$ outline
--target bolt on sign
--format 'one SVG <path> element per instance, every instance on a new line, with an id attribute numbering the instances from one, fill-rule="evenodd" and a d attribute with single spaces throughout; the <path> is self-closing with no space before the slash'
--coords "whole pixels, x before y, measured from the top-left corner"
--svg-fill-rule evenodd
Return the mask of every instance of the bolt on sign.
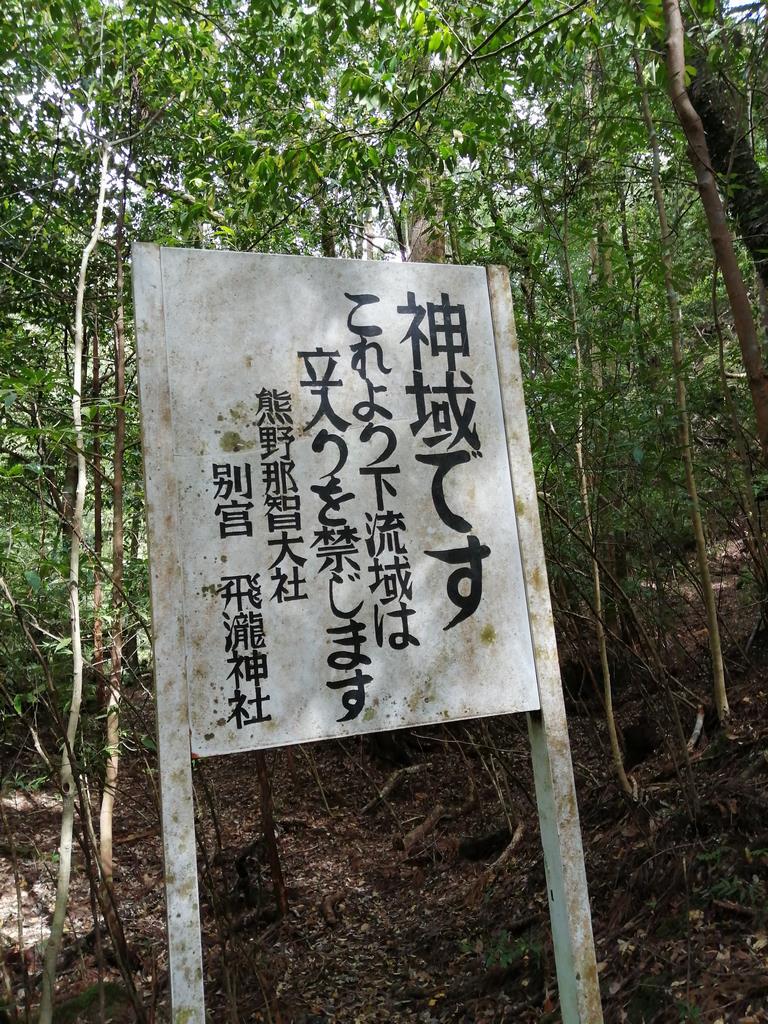
<path id="1" fill-rule="evenodd" d="M 508 283 L 503 269 L 340 260 L 138 246 L 134 250 L 134 283 L 148 520 L 173 1007 L 180 1020 L 203 1020 L 190 758 L 513 712 L 530 712 L 531 743 L 550 886 L 556 951 L 564 1021 L 596 1024 L 600 995 L 582 992 L 595 967 L 582 855 L 522 396 Z M 564 855 L 577 860 L 574 878 L 581 902 L 561 891 L 570 870 L 559 863 Z M 573 807 L 564 826 L 563 798 Z"/>

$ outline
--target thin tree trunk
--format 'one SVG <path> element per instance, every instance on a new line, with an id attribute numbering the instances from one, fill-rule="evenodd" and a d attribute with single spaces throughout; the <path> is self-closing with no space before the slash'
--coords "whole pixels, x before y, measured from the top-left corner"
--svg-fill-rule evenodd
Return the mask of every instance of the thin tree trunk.
<path id="1" fill-rule="evenodd" d="M 140 670 L 138 651 L 138 637 L 139 623 L 134 620 L 128 629 L 128 635 L 124 637 L 123 646 L 123 665 L 129 676 L 134 682 L 139 678 Z M 133 511 L 128 531 L 130 540 L 128 554 L 129 564 L 133 565 L 137 561 L 139 546 L 139 537 L 142 521 L 141 508 L 136 506 Z"/>
<path id="2" fill-rule="evenodd" d="M 619 190 L 619 206 L 621 218 L 621 234 L 622 244 L 629 273 L 632 291 L 632 313 L 635 336 L 635 344 L 641 369 L 645 367 L 644 343 L 640 310 L 640 278 L 631 248 L 626 211 L 626 195 L 622 186 Z"/>
<path id="3" fill-rule="evenodd" d="M 284 917 L 288 911 L 287 892 L 281 866 L 275 831 L 272 792 L 270 779 L 264 751 L 260 750 L 255 753 L 255 759 L 260 797 L 262 828 L 275 894 L 276 907 L 279 917 Z"/>
<path id="4" fill-rule="evenodd" d="M 764 353 L 768 353 L 768 290 L 759 274 L 755 274 L 758 301 L 758 305 L 764 333 L 764 337 L 763 341 L 764 345 Z"/>
<path id="5" fill-rule="evenodd" d="M 678 0 L 662 0 L 667 32 L 667 75 L 670 98 L 688 142 L 690 159 L 693 167 L 715 254 L 722 273 L 731 308 L 752 398 L 763 462 L 768 465 L 768 380 L 764 368 L 761 348 L 748 294 L 738 263 L 731 234 L 712 168 L 705 132 L 700 118 L 692 104 L 685 85 L 684 29 Z"/>
<path id="6" fill-rule="evenodd" d="M 79 599 L 80 550 L 86 482 L 86 464 L 84 452 L 81 403 L 82 383 L 83 313 L 86 276 L 90 256 L 96 247 L 101 229 L 111 151 L 106 145 L 102 153 L 99 190 L 93 232 L 82 254 L 76 297 L 72 408 L 77 457 L 77 480 L 72 518 L 69 583 L 70 629 L 73 663 L 73 680 L 69 714 L 60 770 L 60 780 L 62 795 L 62 814 L 56 898 L 50 934 L 46 947 L 43 971 L 41 1004 L 37 1024 L 51 1024 L 57 959 L 61 943 L 69 893 L 73 839 L 75 795 L 74 768 L 71 758 L 79 725 L 83 680 L 83 665 Z"/>
<path id="7" fill-rule="evenodd" d="M 408 258 L 407 247 L 407 243 L 403 231 L 402 220 L 401 216 L 395 209 L 393 201 L 387 184 L 382 182 L 381 189 L 385 199 L 397 242 L 401 261 L 405 262 Z"/>
<path id="8" fill-rule="evenodd" d="M 329 217 L 325 200 L 321 198 L 318 203 L 321 248 L 322 256 L 332 258 L 336 256 L 336 249 L 334 233 Z"/>
<path id="9" fill-rule="evenodd" d="M 592 523 L 587 474 L 584 461 L 583 446 L 584 427 L 583 418 L 583 367 L 575 290 L 568 252 L 568 222 L 566 214 L 563 236 L 563 247 L 566 281 L 572 325 L 572 329 L 577 361 L 578 400 L 578 419 L 575 449 L 580 492 L 590 550 L 592 551 L 591 567 L 596 634 L 603 682 L 603 694 L 611 754 L 620 786 L 627 795 L 632 796 L 633 792 L 624 768 L 613 708 L 612 685 L 602 604 L 602 591 L 599 565 L 596 556 L 594 533 Z"/>
<path id="10" fill-rule="evenodd" d="M 742 241 L 754 260 L 756 272 L 764 286 L 768 288 L 768 177 L 755 159 L 752 136 L 749 130 L 749 116 L 745 119 L 741 100 L 728 81 L 711 70 L 704 55 L 695 54 L 689 57 L 697 72 L 690 85 L 689 92 L 692 105 L 701 119 L 713 168 L 727 182 L 726 202 Z"/>
<path id="11" fill-rule="evenodd" d="M 658 142 L 642 71 L 637 55 L 635 55 L 635 66 L 641 101 L 642 114 L 647 129 L 652 158 L 652 184 L 661 234 L 661 254 L 669 315 L 681 446 L 687 490 L 689 498 L 691 522 L 695 539 L 700 580 L 707 618 L 709 645 L 712 664 L 714 698 L 719 721 L 724 722 L 729 713 L 716 604 L 709 571 L 705 539 L 694 471 L 686 391 L 683 369 L 681 315 L 680 305 L 672 274 L 672 235 L 668 223 L 660 175 L 660 159 Z"/>
<path id="12" fill-rule="evenodd" d="M 92 354 L 92 374 L 91 399 L 95 408 L 93 419 L 94 523 L 94 539 L 93 544 L 94 558 L 93 611 L 93 669 L 99 703 L 102 707 L 106 702 L 106 689 L 104 681 L 104 661 L 103 626 L 101 611 L 103 594 L 101 565 L 103 541 L 103 512 L 102 485 L 100 396 L 101 386 L 99 340 L 98 328 L 93 331 Z"/>
<path id="13" fill-rule="evenodd" d="M 115 353 L 116 409 L 113 482 L 112 577 L 112 616 L 113 620 L 109 687 L 106 722 L 106 745 L 107 755 L 99 827 L 99 851 L 103 882 L 108 888 L 112 887 L 114 869 L 113 856 L 113 814 L 119 766 L 119 718 L 122 676 L 124 535 L 123 500 L 123 479 L 125 448 L 125 343 L 124 320 L 124 265 L 123 254 L 125 210 L 126 206 L 128 155 L 126 155 L 126 165 L 123 176 L 123 187 L 115 234 L 117 306 L 115 328 Z"/>

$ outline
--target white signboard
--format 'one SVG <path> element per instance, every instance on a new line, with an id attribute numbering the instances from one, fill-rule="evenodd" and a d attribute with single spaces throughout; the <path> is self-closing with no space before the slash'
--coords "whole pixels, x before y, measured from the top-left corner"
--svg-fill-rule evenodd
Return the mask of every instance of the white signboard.
<path id="1" fill-rule="evenodd" d="M 193 754 L 210 755 L 540 707 L 508 459 L 486 274 L 484 268 L 367 262 L 163 248 L 159 261 L 165 324 L 138 324 L 139 370 L 144 373 L 144 350 L 164 338 L 171 423 L 143 407 L 145 446 L 152 446 L 154 432 L 170 432 L 170 459 L 153 470 L 173 477 L 178 508 L 172 520 L 160 509 L 149 510 L 176 531 L 182 574 L 183 640 L 176 669 L 187 678 Z"/>

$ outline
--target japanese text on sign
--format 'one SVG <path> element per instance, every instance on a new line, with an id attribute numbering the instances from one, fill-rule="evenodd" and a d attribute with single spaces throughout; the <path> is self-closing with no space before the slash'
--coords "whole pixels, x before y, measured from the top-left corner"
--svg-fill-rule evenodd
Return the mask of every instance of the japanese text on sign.
<path id="1" fill-rule="evenodd" d="M 172 251 L 163 255 L 166 301 L 176 307 L 166 324 L 183 567 L 186 643 L 193 750 L 205 754 L 537 707 L 538 703 L 485 280 L 478 268 L 359 263 L 233 254 Z"/>

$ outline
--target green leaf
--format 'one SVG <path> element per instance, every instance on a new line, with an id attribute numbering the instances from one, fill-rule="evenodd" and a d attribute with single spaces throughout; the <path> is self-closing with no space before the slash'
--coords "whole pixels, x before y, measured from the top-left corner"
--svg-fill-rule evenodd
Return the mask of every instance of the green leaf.
<path id="1" fill-rule="evenodd" d="M 342 74 L 339 80 L 339 91 L 340 95 L 353 94 L 354 88 L 353 90 L 357 77 L 357 71 L 353 68 L 347 68 Z"/>
<path id="2" fill-rule="evenodd" d="M 33 570 L 27 570 L 24 574 L 25 579 L 34 593 L 37 594 L 40 590 L 42 585 L 42 581 L 38 573 Z"/>

